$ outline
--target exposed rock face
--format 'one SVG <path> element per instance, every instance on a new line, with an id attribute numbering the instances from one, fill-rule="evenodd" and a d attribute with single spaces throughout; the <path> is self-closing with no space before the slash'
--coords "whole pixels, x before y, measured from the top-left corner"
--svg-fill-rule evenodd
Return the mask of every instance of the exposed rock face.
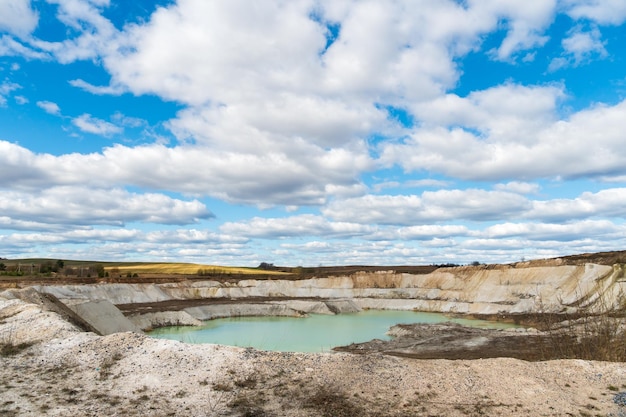
<path id="1" fill-rule="evenodd" d="M 128 319 L 136 326 L 141 329 L 146 330 L 157 327 L 178 326 L 197 326 L 202 325 L 202 322 L 185 311 L 165 311 L 163 312 L 155 312 L 129 316 Z"/>
<path id="2" fill-rule="evenodd" d="M 217 299 L 288 298 L 349 299 L 358 308 L 396 309 L 477 314 L 552 312 L 576 311 L 580 307 L 592 306 L 601 299 L 603 307 L 618 305 L 622 294 L 626 293 L 626 283 L 622 266 L 586 264 L 578 265 L 470 267 L 442 268 L 428 274 L 417 275 L 388 272 L 360 273 L 348 276 L 299 280 L 244 280 L 234 283 L 223 283 L 215 281 L 186 282 L 162 284 L 113 284 L 70 286 L 43 286 L 36 288 L 41 292 L 50 293 L 69 304 L 89 300 L 107 299 L 114 304 L 149 303 L 177 300 Z"/>

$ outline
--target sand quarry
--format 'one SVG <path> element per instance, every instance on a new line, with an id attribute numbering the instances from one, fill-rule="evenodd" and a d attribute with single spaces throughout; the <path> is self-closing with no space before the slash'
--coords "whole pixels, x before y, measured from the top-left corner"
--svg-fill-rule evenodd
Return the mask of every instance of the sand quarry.
<path id="1" fill-rule="evenodd" d="M 216 345 L 193 345 L 172 341 L 153 339 L 140 332 L 124 332 L 101 335 L 86 331 L 61 312 L 56 312 L 32 298 L 15 296 L 19 291 L 0 292 L 0 345 L 14 347 L 0 355 L 0 416 L 347 416 L 626 416 L 626 367 L 624 363 L 578 360 L 560 360 L 532 362 L 507 357 L 474 360 L 418 359 L 395 356 L 374 351 L 364 354 L 337 352 L 311 354 L 270 352 Z M 510 292 L 518 295 L 519 304 L 502 292 L 490 300 L 477 286 L 467 285 L 476 301 L 488 313 L 502 296 L 509 299 L 503 308 L 528 308 L 530 291 L 542 291 L 535 283 L 523 291 L 519 282 Z M 377 288 L 379 298 L 355 285 L 349 286 L 343 276 L 340 293 L 343 298 L 352 287 L 355 305 L 381 305 L 387 299 L 394 306 L 406 305 Z M 103 293 L 104 288 L 59 288 L 57 293 L 68 306 Z M 622 285 L 622 275 L 604 269 L 593 280 L 607 280 L 603 294 L 610 294 L 614 285 Z M 420 277 L 419 290 L 428 292 L 428 284 L 441 291 L 454 291 L 431 277 Z M 118 286 L 114 304 L 123 304 L 124 297 L 135 296 Z M 417 288 L 404 277 L 393 291 Z M 459 306 L 474 305 L 470 298 L 454 294 Z M 453 302 L 440 295 L 431 305 L 440 307 Z M 249 282 L 240 287 L 229 284 L 230 291 L 254 287 Z M 480 285 L 488 285 L 490 279 L 483 270 Z M 581 283 L 586 278 L 578 271 L 570 271 Z M 464 269 L 459 272 L 467 283 L 473 282 Z M 506 286 L 499 271 L 494 279 Z M 510 277 L 529 276 L 518 271 Z M 578 295 L 588 301 L 592 298 L 586 293 Z M 563 280 L 561 294 L 568 296 Z M 298 291 L 309 287 L 299 282 Z M 205 287 L 215 289 L 215 285 L 204 283 Z M 218 299 L 220 291 L 211 291 Z M 453 284 L 449 271 L 446 279 Z M 261 296 L 256 285 L 255 297 Z M 584 271 L 598 270 L 585 266 Z M 202 285 L 194 284 L 195 292 Z"/>

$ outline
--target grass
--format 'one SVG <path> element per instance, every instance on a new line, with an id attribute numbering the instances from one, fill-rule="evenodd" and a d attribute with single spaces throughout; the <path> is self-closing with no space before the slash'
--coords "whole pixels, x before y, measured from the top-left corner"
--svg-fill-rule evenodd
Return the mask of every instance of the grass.
<path id="1" fill-rule="evenodd" d="M 105 264 L 105 271 L 110 272 L 116 269 L 123 275 L 128 273 L 149 274 L 178 274 L 193 275 L 198 273 L 198 271 L 204 271 L 208 274 L 257 274 L 280 275 L 284 273 L 273 271 L 263 271 L 253 268 L 229 267 L 188 263 L 117 263 L 113 264 Z"/>

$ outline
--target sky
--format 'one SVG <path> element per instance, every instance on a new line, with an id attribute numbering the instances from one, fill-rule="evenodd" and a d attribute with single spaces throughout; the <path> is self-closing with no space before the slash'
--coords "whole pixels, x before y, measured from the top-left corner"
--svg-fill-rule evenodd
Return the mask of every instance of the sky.
<path id="1" fill-rule="evenodd" d="M 619 0 L 143 0 L 0 0 L 0 257 L 124 261 L 169 261 L 255 267 L 262 262 L 291 266 L 505 263 L 582 253 L 626 249 L 626 2 Z"/>

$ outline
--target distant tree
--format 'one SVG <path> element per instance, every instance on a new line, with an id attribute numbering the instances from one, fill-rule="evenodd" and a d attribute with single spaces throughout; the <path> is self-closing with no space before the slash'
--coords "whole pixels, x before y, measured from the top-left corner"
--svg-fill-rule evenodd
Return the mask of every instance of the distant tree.
<path id="1" fill-rule="evenodd" d="M 51 261 L 47 261 L 39 266 L 39 269 L 42 274 L 47 274 L 52 272 L 56 272 L 55 267 Z"/>
<path id="2" fill-rule="evenodd" d="M 259 266 L 258 265 L 258 269 L 267 270 L 271 270 L 275 269 L 275 267 L 273 263 L 261 262 Z"/>
<path id="3" fill-rule="evenodd" d="M 479 266 L 482 264 L 478 261 L 474 261 L 470 264 L 473 266 Z"/>
<path id="4" fill-rule="evenodd" d="M 92 272 L 94 274 L 101 278 L 105 276 L 105 271 L 104 266 L 100 264 L 97 264 L 89 268 L 89 275 L 90 277 Z"/>
<path id="5" fill-rule="evenodd" d="M 54 272 L 57 272 L 63 269 L 64 267 L 64 261 L 62 260 L 57 260 L 56 263 L 56 271 Z"/>
<path id="6" fill-rule="evenodd" d="M 5 264 L 4 263 L 0 263 L 0 271 L 6 271 L 7 268 Z"/>

